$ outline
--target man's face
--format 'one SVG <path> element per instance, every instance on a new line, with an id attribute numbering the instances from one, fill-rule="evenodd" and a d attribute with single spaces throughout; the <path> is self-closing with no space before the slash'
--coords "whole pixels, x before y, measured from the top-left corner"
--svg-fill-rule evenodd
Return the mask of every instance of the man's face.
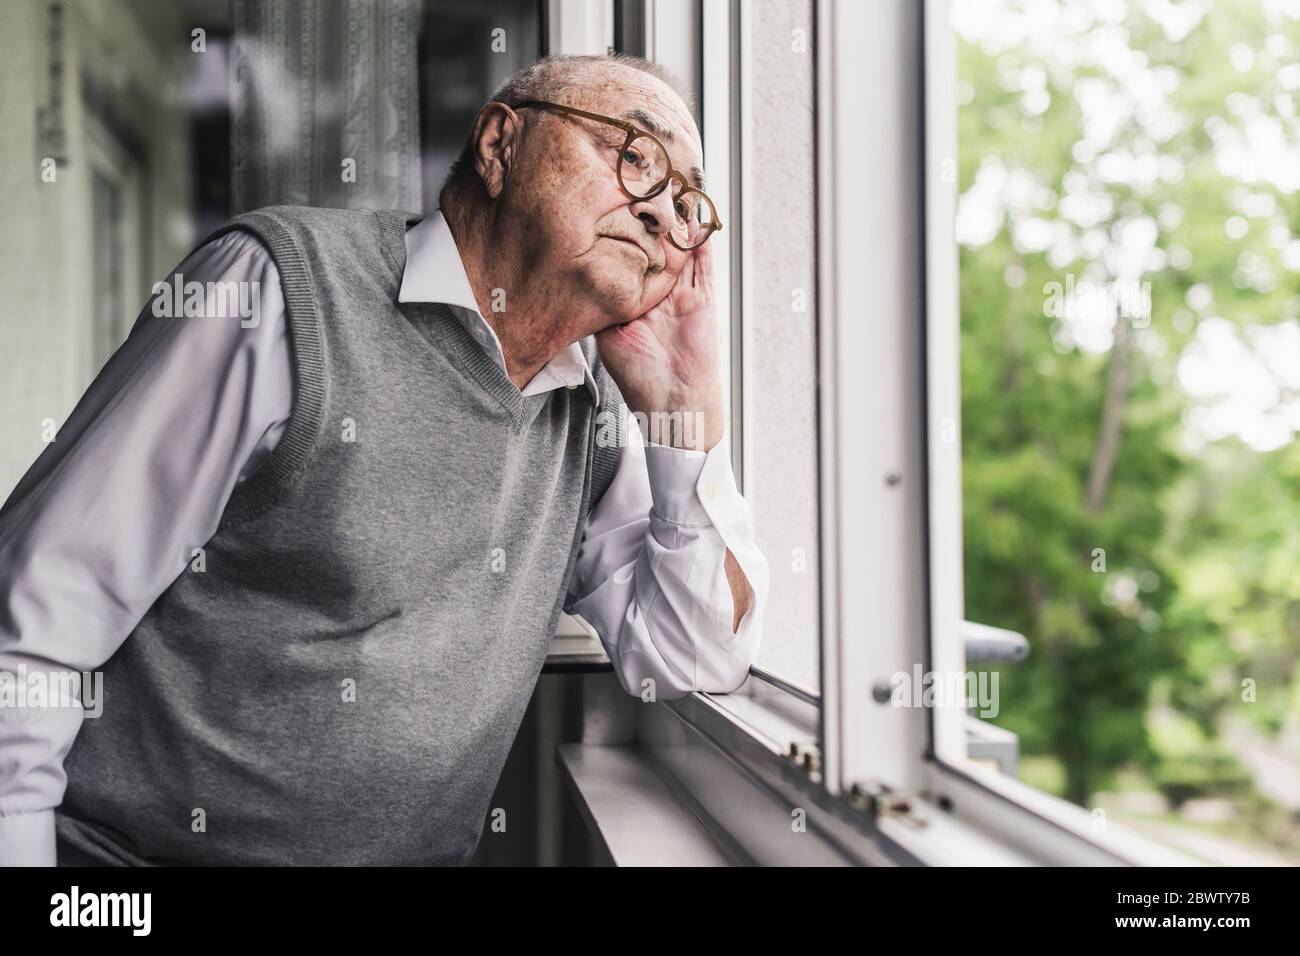
<path id="1" fill-rule="evenodd" d="M 690 254 L 677 249 L 668 239 L 673 222 L 672 186 L 650 200 L 631 199 L 621 188 L 615 172 L 626 136 L 619 128 L 558 112 L 526 109 L 528 127 L 510 187 L 510 208 L 527 231 L 531 266 L 557 278 L 564 293 L 588 297 L 598 303 L 606 316 L 594 327 L 575 331 L 583 335 L 638 317 L 667 296 Z M 701 140 L 686 106 L 668 86 L 639 70 L 616 64 L 589 73 L 580 93 L 563 96 L 557 103 L 628 121 L 646 130 L 645 114 L 654 120 L 674 168 L 686 173 L 702 164 Z"/>

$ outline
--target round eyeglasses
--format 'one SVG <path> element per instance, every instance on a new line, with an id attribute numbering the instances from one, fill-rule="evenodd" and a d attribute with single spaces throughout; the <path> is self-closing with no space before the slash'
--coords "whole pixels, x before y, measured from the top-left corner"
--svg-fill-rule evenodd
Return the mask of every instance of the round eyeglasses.
<path id="1" fill-rule="evenodd" d="M 615 165 L 616 176 L 621 189 L 629 198 L 642 200 L 654 198 L 670 187 L 674 220 L 668 235 L 669 241 L 680 250 L 689 251 L 701 245 L 715 232 L 723 228 L 712 201 L 704 192 L 688 183 L 682 173 L 673 168 L 666 148 L 656 136 L 626 121 L 546 101 L 532 100 L 516 105 L 514 109 L 532 107 L 552 110 L 581 117 L 620 129 L 626 134 Z"/>

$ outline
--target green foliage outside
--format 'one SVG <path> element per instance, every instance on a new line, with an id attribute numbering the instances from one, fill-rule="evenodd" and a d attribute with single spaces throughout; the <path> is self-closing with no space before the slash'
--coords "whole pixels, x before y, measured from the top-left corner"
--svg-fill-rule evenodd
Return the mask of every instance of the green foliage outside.
<path id="1" fill-rule="evenodd" d="M 1159 4 L 1087 4 L 1049 29 L 958 28 L 964 509 L 966 618 L 1019 631 L 1031 639 L 1030 659 L 1002 672 L 1000 725 L 1017 733 L 1031 769 L 1036 754 L 1052 760 L 1036 781 L 1081 805 L 1133 778 L 1177 806 L 1196 796 L 1234 799 L 1252 836 L 1300 856 L 1296 814 L 1256 795 L 1230 725 L 1266 743 L 1300 719 L 1300 442 L 1267 437 L 1287 417 L 1300 428 L 1296 347 L 1283 336 L 1300 315 L 1300 192 L 1289 178 L 1300 163 L 1300 24 L 1262 3 L 1215 2 L 1199 21 L 1171 28 L 1148 13 Z M 1078 283 L 1149 283 L 1150 313 L 1108 321 L 1044 315 L 1053 288 Z M 1185 386 L 1186 362 L 1214 370 L 1233 339 L 1249 357 L 1240 387 L 1269 398 L 1237 422 L 1224 395 L 1197 394 Z M 1236 434 L 1202 428 L 1211 413 L 1233 424 Z M 1007 2 L 991 18 L 1017 16 L 1027 6 Z"/>

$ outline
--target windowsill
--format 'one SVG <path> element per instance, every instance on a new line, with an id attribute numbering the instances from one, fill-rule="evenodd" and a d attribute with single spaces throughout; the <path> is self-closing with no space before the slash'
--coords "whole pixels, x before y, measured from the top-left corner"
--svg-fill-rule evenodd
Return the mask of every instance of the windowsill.
<path id="1" fill-rule="evenodd" d="M 570 791 L 587 826 L 607 861 L 617 866 L 730 866 L 733 862 L 653 768 L 652 761 L 635 745 L 596 746 L 566 743 L 557 748 L 557 759 Z"/>
<path id="2" fill-rule="evenodd" d="M 563 744 L 555 754 L 571 794 L 603 860 L 614 865 L 903 865 L 983 862 L 1013 865 L 1033 862 L 975 832 L 962 821 L 928 806 L 921 812 L 929 822 L 919 831 L 898 820 L 876 820 L 830 793 L 789 756 L 788 741 L 816 741 L 817 708 L 755 680 L 740 691 L 729 695 L 692 694 L 682 699 L 656 704 L 634 703 L 638 717 L 638 741 L 630 744 Z M 790 826 L 795 811 L 806 817 L 806 831 Z"/>
<path id="3" fill-rule="evenodd" d="M 1084 810 L 997 774 L 971 774 L 929 761 L 925 791 L 913 797 L 910 814 L 875 817 L 852 800 L 827 792 L 817 772 L 790 755 L 817 741 L 818 708 L 754 680 L 733 695 L 696 694 L 657 704 L 635 703 L 636 743 L 563 745 L 557 754 L 574 798 L 597 843 L 615 865 L 910 865 L 1195 864 L 1114 825 L 1104 834 L 1089 833 L 1090 815 Z M 791 826 L 793 819 L 803 819 L 802 829 Z"/>

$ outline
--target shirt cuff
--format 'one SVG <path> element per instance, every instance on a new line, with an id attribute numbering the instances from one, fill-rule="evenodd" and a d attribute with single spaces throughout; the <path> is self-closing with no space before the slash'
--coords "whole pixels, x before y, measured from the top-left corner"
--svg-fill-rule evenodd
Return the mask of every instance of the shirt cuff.
<path id="1" fill-rule="evenodd" d="M 722 439 L 707 452 L 688 450 L 646 442 L 645 447 L 646 464 L 655 514 L 663 519 L 681 524 L 697 526 L 716 526 L 725 540 L 740 533 L 747 518 L 748 505 L 737 488 L 729 454 L 729 434 L 724 433 Z"/>
<path id="2" fill-rule="evenodd" d="M 682 525 L 708 526 L 711 521 L 698 496 L 697 485 L 709 453 L 646 442 L 644 451 L 654 514 L 664 520 Z"/>
<path id="3" fill-rule="evenodd" d="M 39 811 L 0 816 L 0 867 L 29 866 L 53 867 L 57 865 L 54 810 L 50 809 Z"/>

